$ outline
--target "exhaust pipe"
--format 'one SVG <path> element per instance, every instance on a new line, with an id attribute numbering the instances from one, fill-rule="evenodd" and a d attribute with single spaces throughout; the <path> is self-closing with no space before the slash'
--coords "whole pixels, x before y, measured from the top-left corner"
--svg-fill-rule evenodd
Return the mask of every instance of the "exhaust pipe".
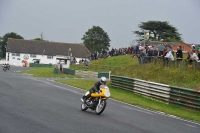
<path id="1" fill-rule="evenodd" d="M 83 104 L 84 100 L 81 98 L 82 99 L 80 99 Z"/>

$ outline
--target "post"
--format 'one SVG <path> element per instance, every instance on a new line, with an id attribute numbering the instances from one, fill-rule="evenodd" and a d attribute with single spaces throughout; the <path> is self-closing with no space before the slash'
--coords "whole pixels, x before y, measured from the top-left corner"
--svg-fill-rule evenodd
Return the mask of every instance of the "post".
<path id="1" fill-rule="evenodd" d="M 145 47 L 145 30 L 144 32 L 144 49 Z"/>

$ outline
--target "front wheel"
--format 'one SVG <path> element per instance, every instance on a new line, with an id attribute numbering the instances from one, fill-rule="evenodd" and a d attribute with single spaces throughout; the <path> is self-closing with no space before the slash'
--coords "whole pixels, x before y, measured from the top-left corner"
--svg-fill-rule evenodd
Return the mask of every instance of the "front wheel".
<path id="1" fill-rule="evenodd" d="M 87 104 L 82 103 L 81 106 L 81 110 L 83 111 L 85 111 L 89 108 L 85 105 Z"/>
<path id="2" fill-rule="evenodd" d="M 106 100 L 102 100 L 100 103 L 101 104 L 98 104 L 95 110 L 95 112 L 98 116 L 99 115 L 103 112 L 105 108 L 107 103 Z"/>

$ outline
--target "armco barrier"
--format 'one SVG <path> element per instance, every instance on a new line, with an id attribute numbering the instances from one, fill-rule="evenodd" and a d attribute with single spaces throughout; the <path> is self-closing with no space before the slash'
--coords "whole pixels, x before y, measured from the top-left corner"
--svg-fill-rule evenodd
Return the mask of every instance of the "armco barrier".
<path id="1" fill-rule="evenodd" d="M 54 73 L 57 74 L 59 73 L 58 68 L 54 68 Z"/>
<path id="2" fill-rule="evenodd" d="M 176 87 L 174 86 L 170 86 L 171 90 L 170 88 L 170 97 L 169 102 L 175 104 L 177 104 L 183 106 L 187 108 L 192 108 L 198 110 L 200 110 L 200 92 L 185 88 Z"/>
<path id="3" fill-rule="evenodd" d="M 52 67 L 54 65 L 50 64 L 43 64 L 35 63 L 31 63 L 30 62 L 29 67 Z"/>
<path id="4" fill-rule="evenodd" d="M 98 72 L 98 78 L 101 78 L 103 76 L 107 78 L 109 78 L 109 73 L 105 72 Z"/>
<path id="5" fill-rule="evenodd" d="M 63 68 L 63 72 L 66 74 L 76 75 L 75 74 L 75 70 L 67 69 L 68 68 Z"/>
<path id="6" fill-rule="evenodd" d="M 168 103 L 169 93 L 170 88 L 169 87 L 168 85 L 160 84 L 153 82 L 149 82 L 144 80 L 140 80 L 138 79 L 125 77 L 121 76 L 117 76 L 111 75 L 111 86 L 117 87 L 121 89 L 127 90 L 138 94 L 153 98 L 154 99 L 158 99 L 164 101 Z"/>
<path id="7" fill-rule="evenodd" d="M 70 69 L 66 68 L 63 68 L 63 72 L 64 74 L 79 75 L 84 77 L 88 77 L 101 78 L 103 76 L 107 78 L 108 78 L 109 81 L 110 78 L 110 73 L 109 72 L 105 73 L 107 72 L 95 72 L 89 71 L 75 70 Z M 55 72 L 55 68 L 54 70 L 54 73 L 58 73 L 60 72 Z"/>
<path id="8" fill-rule="evenodd" d="M 80 75 L 86 77 L 97 77 L 98 76 L 98 72 L 85 71 L 79 70 L 75 70 L 75 75 Z"/>
<path id="9" fill-rule="evenodd" d="M 154 82 L 150 82 L 143 80 L 132 78 L 127 78 L 129 77 L 111 75 L 111 86 L 126 90 L 135 93 L 152 98 L 152 99 L 156 99 L 164 102 L 167 103 L 179 105 L 184 107 L 196 110 L 200 110 L 200 92 L 189 89 L 186 89 L 178 87 L 171 86 L 163 84 L 156 83 Z"/>
<path id="10" fill-rule="evenodd" d="M 153 82 L 149 82 L 144 80 L 134 79 L 134 86 L 133 90 L 134 90 L 133 92 L 143 95 L 150 97 L 154 99 L 157 99 L 168 103 L 170 95 L 169 94 L 169 89 L 170 91 L 169 85 L 161 84 Z"/>

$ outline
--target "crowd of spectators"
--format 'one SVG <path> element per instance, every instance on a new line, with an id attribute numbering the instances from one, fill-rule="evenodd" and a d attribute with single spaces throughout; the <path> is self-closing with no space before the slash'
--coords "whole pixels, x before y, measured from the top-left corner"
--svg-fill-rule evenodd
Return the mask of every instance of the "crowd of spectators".
<path id="1" fill-rule="evenodd" d="M 90 61 L 93 60 L 95 60 L 101 58 L 105 58 L 114 56 L 131 54 L 134 56 L 132 57 L 137 57 L 141 59 L 142 59 L 142 63 L 146 63 L 151 62 L 151 57 L 161 57 L 166 60 L 169 60 L 174 61 L 174 57 L 176 57 L 176 59 L 183 59 L 183 54 L 181 46 L 177 47 L 177 51 L 175 52 L 172 50 L 170 45 L 166 44 L 163 45 L 163 50 L 161 51 L 160 52 L 159 48 L 153 45 L 148 45 L 147 43 L 145 47 L 140 44 L 132 46 L 123 48 L 116 49 L 118 48 L 113 48 L 110 50 L 106 52 L 100 52 L 102 53 L 96 52 L 94 53 L 89 55 L 88 59 L 83 59 L 78 63 L 84 63 L 86 67 L 87 66 L 88 66 Z M 197 60 L 195 61 L 200 62 L 200 50 L 198 51 L 196 51 L 194 46 L 191 46 L 191 50 L 188 53 L 187 59 L 191 65 L 192 60 Z M 74 57 L 72 58 L 71 59 L 71 63 L 75 63 L 76 62 L 76 58 Z"/>

